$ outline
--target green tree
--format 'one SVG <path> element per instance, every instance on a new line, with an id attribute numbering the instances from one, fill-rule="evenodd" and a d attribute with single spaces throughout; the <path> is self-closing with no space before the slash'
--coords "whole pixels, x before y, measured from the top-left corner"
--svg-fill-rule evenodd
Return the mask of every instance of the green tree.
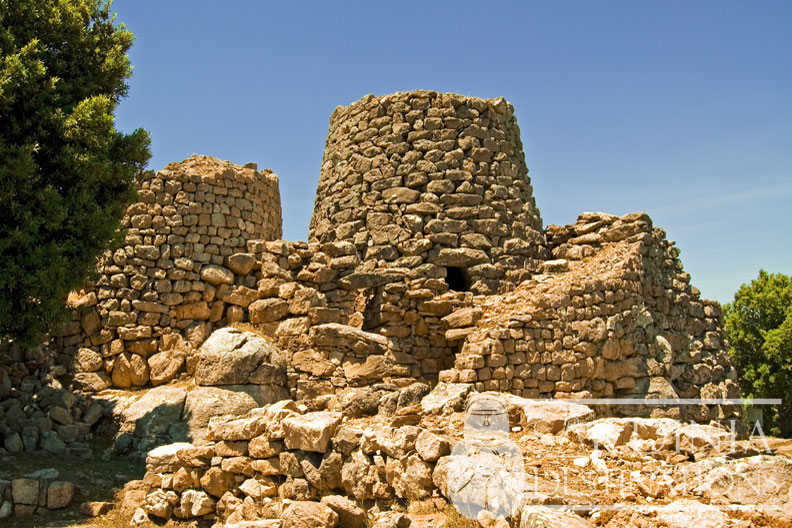
<path id="1" fill-rule="evenodd" d="M 148 133 L 141 128 L 128 135 L 115 130 L 113 113 L 119 100 L 126 95 L 131 67 L 126 53 L 135 38 L 123 25 L 116 25 L 108 0 L 1 0 L 0 5 L 0 337 L 30 344 L 66 317 L 65 299 L 69 291 L 80 286 L 95 267 L 97 257 L 119 239 L 118 226 L 126 205 L 134 196 L 134 177 L 150 158 Z"/>
<path id="2" fill-rule="evenodd" d="M 733 302 L 725 306 L 726 329 L 730 345 L 731 358 L 738 371 L 742 391 L 746 396 L 756 398 L 782 398 L 782 405 L 774 408 L 762 406 L 765 423 L 765 430 L 777 435 L 792 437 L 792 278 L 782 274 L 769 274 L 762 269 L 758 277 L 749 284 L 743 284 L 735 295 Z"/>

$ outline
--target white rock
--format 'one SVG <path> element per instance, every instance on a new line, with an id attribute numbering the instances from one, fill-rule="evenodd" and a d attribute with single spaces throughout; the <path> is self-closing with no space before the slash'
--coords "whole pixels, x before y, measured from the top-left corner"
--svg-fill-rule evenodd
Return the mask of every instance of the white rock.
<path id="1" fill-rule="evenodd" d="M 343 418 L 341 413 L 335 412 L 322 411 L 308 413 L 304 415 L 291 416 L 283 420 L 283 426 L 285 434 L 284 442 L 288 449 L 298 449 L 323 453 L 327 451 L 330 441 Z"/>

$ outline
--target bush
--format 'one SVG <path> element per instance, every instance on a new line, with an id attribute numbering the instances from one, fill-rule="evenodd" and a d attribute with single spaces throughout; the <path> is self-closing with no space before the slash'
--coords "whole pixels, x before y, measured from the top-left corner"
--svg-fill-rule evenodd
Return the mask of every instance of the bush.
<path id="1" fill-rule="evenodd" d="M 117 228 L 127 203 L 134 197 L 134 175 L 145 166 L 150 156 L 148 134 L 141 128 L 128 135 L 115 130 L 113 113 L 119 100 L 126 95 L 131 68 L 127 55 L 134 36 L 122 26 L 114 23 L 109 2 L 98 0 L 5 0 L 0 3 L 0 338 L 12 339 L 30 345 L 66 317 L 65 299 L 69 291 L 80 286 L 95 267 L 97 257 L 119 237 Z"/>

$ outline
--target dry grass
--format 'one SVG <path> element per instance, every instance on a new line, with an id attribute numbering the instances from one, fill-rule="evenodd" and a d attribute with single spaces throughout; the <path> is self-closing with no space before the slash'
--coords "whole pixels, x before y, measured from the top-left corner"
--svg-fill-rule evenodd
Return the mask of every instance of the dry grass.
<path id="1" fill-rule="evenodd" d="M 40 515 L 14 518 L 12 525 L 16 528 L 60 527 L 79 526 L 129 526 L 128 521 L 123 524 L 85 524 L 85 518 L 79 511 L 81 502 L 110 501 L 115 500 L 115 492 L 128 481 L 142 478 L 145 468 L 142 462 L 111 454 L 109 448 L 109 444 L 96 441 L 91 445 L 93 452 L 92 457 L 87 459 L 76 459 L 51 455 L 44 457 L 28 453 L 22 453 L 11 456 L 0 457 L 0 478 L 9 480 L 22 477 L 34 471 L 45 468 L 56 468 L 59 473 L 58 479 L 74 483 L 77 488 L 71 507 L 62 510 L 48 511 Z"/>

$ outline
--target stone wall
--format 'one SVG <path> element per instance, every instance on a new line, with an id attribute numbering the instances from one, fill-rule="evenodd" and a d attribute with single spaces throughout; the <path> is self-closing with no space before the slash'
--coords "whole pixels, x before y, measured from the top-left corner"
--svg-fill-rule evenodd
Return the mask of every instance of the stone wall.
<path id="1" fill-rule="evenodd" d="M 700 299 L 698 290 L 691 286 L 678 258 L 678 251 L 646 214 L 638 213 L 617 217 L 601 213 L 584 213 L 573 226 L 549 226 L 547 232 L 554 256 L 563 258 L 545 263 L 546 274 L 538 275 L 504 296 L 477 299 L 477 306 L 450 315 L 444 319 L 449 328 L 446 338 L 458 336 L 463 343 L 454 368 L 440 373 L 441 381 L 470 383 L 479 391 L 491 390 L 509 392 L 531 398 L 739 398 L 736 373 L 728 358 L 719 304 Z M 703 421 L 729 418 L 736 410 L 730 405 L 712 406 L 677 406 L 651 410 L 633 407 L 610 408 L 606 412 L 654 412 Z"/>
<path id="2" fill-rule="evenodd" d="M 543 228 L 527 174 L 513 108 L 502 99 L 489 100 L 418 91 L 364 99 L 333 112 L 308 243 L 268 239 L 280 236 L 280 208 L 275 175 L 199 156 L 141 179 L 141 201 L 129 207 L 126 246 L 103 260 L 100 281 L 73 299 L 81 314 L 54 341 L 70 360 L 77 384 L 88 390 L 163 384 L 181 373 L 193 375 L 196 350 L 216 327 L 246 322 L 284 351 L 290 395 L 319 409 L 332 405 L 348 388 L 385 383 L 401 388 L 418 380 L 433 385 L 439 380 L 470 383 L 478 390 L 501 390 L 532 397 L 602 397 L 650 394 L 711 397 L 736 394 L 735 373 L 728 362 L 718 305 L 701 300 L 681 267 L 676 249 L 642 212 L 621 217 L 587 212 L 574 225 Z"/>
<path id="3" fill-rule="evenodd" d="M 125 232 L 124 245 L 100 259 L 98 280 L 70 297 L 70 303 L 77 311 L 75 318 L 52 338 L 52 347 L 64 353 L 79 386 L 93 391 L 112 386 L 121 388 L 166 382 L 178 372 L 191 348 L 204 341 L 213 328 L 244 319 L 244 309 L 255 299 L 259 262 L 247 251 L 248 241 L 281 237 L 281 211 L 277 177 L 269 170 L 258 171 L 254 164 L 240 166 L 204 156 L 194 156 L 180 163 L 172 163 L 159 172 L 144 172 L 138 178 L 138 201 L 130 205 L 121 225 Z M 176 351 L 165 356 L 158 353 Z"/>
<path id="4" fill-rule="evenodd" d="M 459 283 L 455 288 L 485 295 L 510 287 L 529 276 L 547 254 L 540 215 L 535 206 L 513 107 L 502 98 L 490 100 L 426 91 L 418 91 L 375 97 L 370 95 L 346 107 L 338 107 L 332 115 L 308 238 L 322 243 L 344 241 L 353 243 L 362 261 L 380 269 L 392 267 L 413 270 L 428 262 L 441 268 L 441 277 L 445 276 Z"/>

